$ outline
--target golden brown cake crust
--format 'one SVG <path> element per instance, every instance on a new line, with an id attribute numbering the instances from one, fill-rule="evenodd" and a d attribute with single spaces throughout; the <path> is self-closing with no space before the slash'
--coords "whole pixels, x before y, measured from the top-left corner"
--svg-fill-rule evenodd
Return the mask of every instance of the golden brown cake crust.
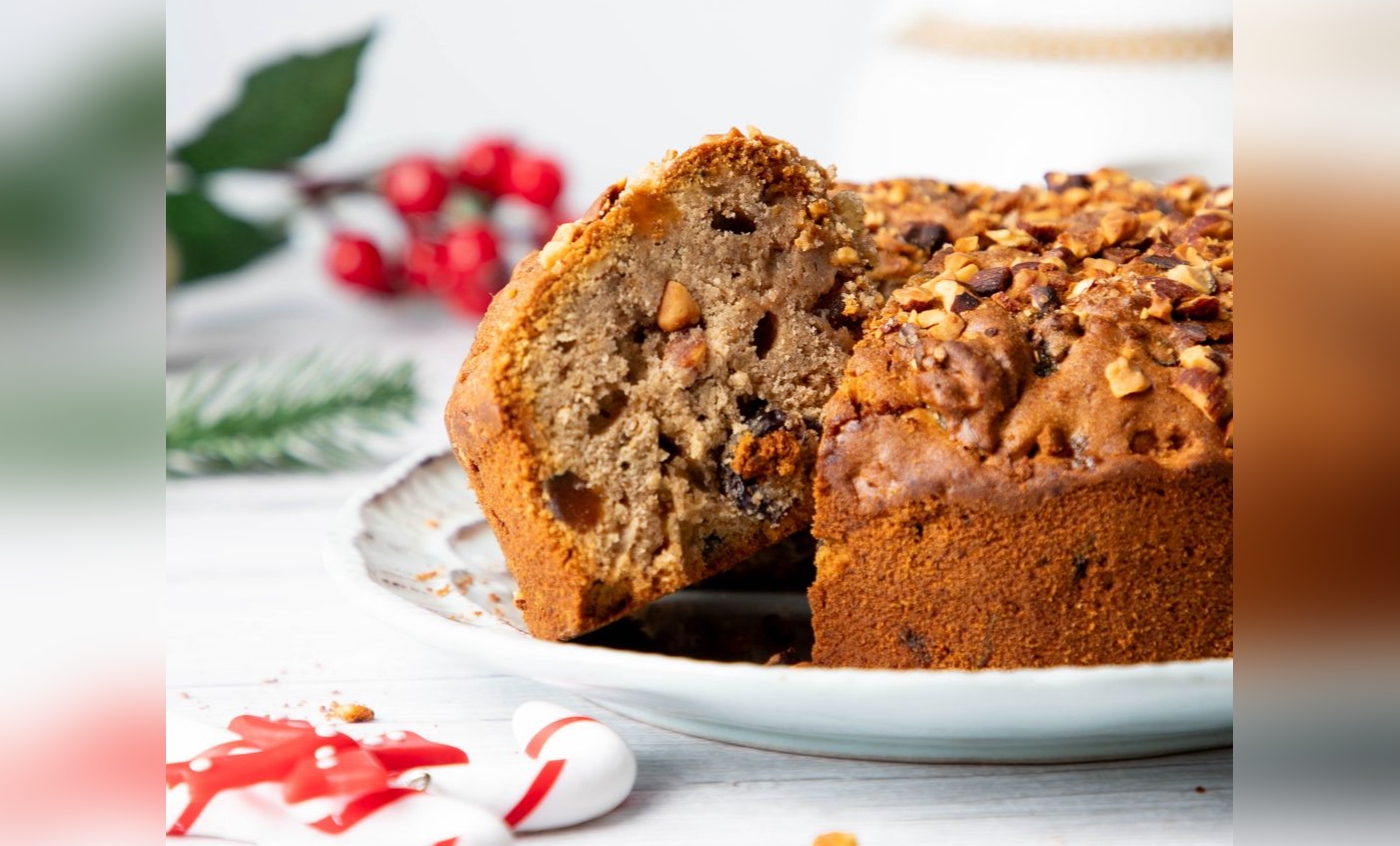
<path id="1" fill-rule="evenodd" d="M 951 240 L 896 292 L 853 355 L 840 388 L 827 405 L 816 483 L 817 578 L 811 590 L 816 663 L 847 666 L 981 668 L 1155 661 L 1232 655 L 1233 303 L 1233 192 L 1187 179 L 1160 189 L 1112 170 L 1081 177 L 1051 174 L 1048 188 L 984 194 L 980 232 Z"/>
<path id="2" fill-rule="evenodd" d="M 822 405 L 833 391 L 861 321 L 874 301 L 864 277 L 874 255 L 855 195 L 834 190 L 829 173 L 777 139 L 736 132 L 707 139 L 606 190 L 579 222 L 563 225 L 549 245 L 521 261 L 510 284 L 494 299 L 461 371 L 446 413 L 448 433 L 519 586 L 517 602 L 533 635 L 567 639 L 602 625 L 654 599 L 714 574 L 811 523 L 811 477 Z"/>

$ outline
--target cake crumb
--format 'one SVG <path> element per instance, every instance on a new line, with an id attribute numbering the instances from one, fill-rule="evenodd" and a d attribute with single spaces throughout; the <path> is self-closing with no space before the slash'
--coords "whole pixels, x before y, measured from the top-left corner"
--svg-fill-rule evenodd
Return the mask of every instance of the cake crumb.
<path id="1" fill-rule="evenodd" d="M 813 842 L 813 846 L 858 846 L 858 842 L 855 836 L 851 834 L 842 832 L 830 832 L 819 835 Z"/>
<path id="2" fill-rule="evenodd" d="M 441 568 L 419 572 L 414 575 L 415 581 L 424 582 L 436 578 L 442 575 L 442 571 Z"/>
<path id="3" fill-rule="evenodd" d="M 1204 794 L 1208 791 L 1202 786 L 1196 786 L 1193 791 L 1198 794 Z"/>
<path id="4" fill-rule="evenodd" d="M 427 518 L 424 522 L 425 527 L 431 529 L 435 529 L 439 528 L 440 524 L 438 520 L 433 518 Z"/>
<path id="5" fill-rule="evenodd" d="M 358 723 L 372 721 L 375 717 L 373 710 L 361 703 L 341 703 L 333 700 L 325 711 L 330 718 L 349 723 Z"/>
<path id="6" fill-rule="evenodd" d="M 452 590 L 452 585 L 443 585 L 432 592 L 439 597 L 446 597 Z"/>

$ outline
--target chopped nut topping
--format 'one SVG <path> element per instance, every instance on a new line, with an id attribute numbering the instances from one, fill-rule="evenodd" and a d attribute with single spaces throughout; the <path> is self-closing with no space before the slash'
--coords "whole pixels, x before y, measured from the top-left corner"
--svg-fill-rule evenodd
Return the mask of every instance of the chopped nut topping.
<path id="1" fill-rule="evenodd" d="M 1213 275 L 1208 266 L 1194 266 L 1182 263 L 1172 267 L 1165 274 L 1167 278 L 1188 286 L 1203 294 L 1211 294 L 1215 292 L 1215 283 Z"/>
<path id="2" fill-rule="evenodd" d="M 1201 296 L 1186 301 L 1178 305 L 1174 311 L 1186 319 L 1195 320 L 1212 320 L 1218 316 L 1220 303 L 1216 297 L 1208 296 Z"/>
<path id="3" fill-rule="evenodd" d="M 1192 287 L 1165 277 L 1148 277 L 1145 281 L 1149 290 L 1172 302 L 1176 302 L 1196 296 L 1197 291 Z"/>
<path id="4" fill-rule="evenodd" d="M 1142 261 L 1160 269 L 1168 270 L 1184 263 L 1183 261 L 1172 256 L 1154 255 L 1146 255 L 1142 257 Z"/>
<path id="5" fill-rule="evenodd" d="M 959 314 L 976 308 L 981 304 L 981 300 L 970 292 L 964 292 L 957 295 L 948 308 L 954 313 Z M 995 326 L 988 330 L 989 336 L 994 336 L 995 332 Z"/>
<path id="6" fill-rule="evenodd" d="M 976 266 L 972 257 L 962 252 L 953 252 L 945 257 L 942 268 L 944 273 L 954 273 L 964 267 L 971 265 Z"/>
<path id="7" fill-rule="evenodd" d="M 991 229 L 984 234 L 996 244 L 1009 247 L 1021 247 L 1033 245 L 1037 241 L 1027 232 L 1020 229 L 1013 230 L 1009 229 Z"/>
<path id="8" fill-rule="evenodd" d="M 1107 366 L 1104 372 L 1111 391 L 1116 398 L 1123 398 L 1131 395 L 1149 390 L 1152 386 L 1151 382 L 1139 367 L 1126 357 L 1121 355 Z"/>
<path id="9" fill-rule="evenodd" d="M 1076 283 L 1070 290 L 1068 295 L 1070 299 L 1077 299 L 1093 287 L 1096 279 L 1090 278 L 1085 278 Z"/>
<path id="10" fill-rule="evenodd" d="M 1138 216 L 1129 210 L 1115 209 L 1108 212 L 1100 219 L 1099 226 L 1100 231 L 1106 243 L 1110 245 L 1116 244 L 1133 234 L 1138 226 Z"/>
<path id="11" fill-rule="evenodd" d="M 1151 294 L 1151 304 L 1140 311 L 1140 319 L 1152 318 L 1164 322 L 1170 322 L 1172 313 L 1173 305 L 1172 301 L 1154 290 Z"/>
<path id="12" fill-rule="evenodd" d="M 1202 345 L 1195 345 L 1182 350 L 1179 354 L 1180 363 L 1183 367 L 1204 369 L 1214 373 L 1220 373 L 1220 366 L 1215 360 L 1209 348 Z"/>
<path id="13" fill-rule="evenodd" d="M 958 269 L 953 275 L 959 282 L 969 282 L 976 274 L 980 272 L 975 264 L 968 264 Z"/>
<path id="14" fill-rule="evenodd" d="M 959 315 L 946 311 L 933 309 L 919 312 L 914 315 L 914 323 L 920 327 L 928 330 L 931 336 L 940 340 L 953 340 L 960 336 L 966 327 L 966 323 Z"/>
<path id="15" fill-rule="evenodd" d="M 831 259 L 832 264 L 839 267 L 847 267 L 857 265 L 863 263 L 860 254 L 853 248 L 849 246 L 842 246 L 833 252 Z"/>
<path id="16" fill-rule="evenodd" d="M 688 290 L 681 284 L 673 280 L 666 283 L 657 314 L 657 325 L 664 331 L 671 332 L 686 328 L 695 324 L 701 316 L 700 308 Z"/>
<path id="17" fill-rule="evenodd" d="M 979 250 L 979 238 L 975 235 L 970 235 L 957 239 L 954 243 L 954 250 L 961 252 L 971 252 Z"/>
<path id="18" fill-rule="evenodd" d="M 1187 225 L 1186 231 L 1191 236 L 1197 236 L 1214 239 L 1228 239 L 1233 238 L 1233 218 L 1230 212 L 1222 210 L 1203 210 L 1195 215 Z"/>
<path id="19" fill-rule="evenodd" d="M 1076 259 L 1081 259 L 1099 252 L 1105 245 L 1104 237 L 1098 230 L 1075 229 L 1061 234 L 1056 241 L 1057 245 L 1065 247 Z"/>
<path id="20" fill-rule="evenodd" d="M 1232 414 L 1232 399 L 1220 375 L 1201 368 L 1186 367 L 1175 370 L 1173 374 L 1172 387 L 1184 396 L 1214 422 L 1218 422 Z"/>
<path id="21" fill-rule="evenodd" d="M 541 248 L 538 258 L 542 266 L 547 269 L 557 263 L 576 233 L 577 225 L 571 221 L 559 226 L 551 240 Z"/>
<path id="22" fill-rule="evenodd" d="M 891 299 L 902 308 L 916 311 L 932 305 L 938 298 L 934 291 L 923 287 L 905 287 L 897 290 L 891 295 Z"/>
<path id="23" fill-rule="evenodd" d="M 1118 265 L 1114 262 L 1108 259 L 1098 258 L 1085 258 L 1082 263 L 1086 269 L 1098 271 L 1108 275 L 1112 275 L 1118 272 Z"/>
<path id="24" fill-rule="evenodd" d="M 951 310 L 952 304 L 959 295 L 966 292 L 966 289 L 955 281 L 946 279 L 936 282 L 933 286 L 933 293 L 937 295 L 941 300 L 945 310 Z"/>
<path id="25" fill-rule="evenodd" d="M 1011 284 L 1012 273 L 1010 269 L 1003 267 L 995 267 L 978 271 L 970 275 L 966 281 L 968 289 L 981 296 L 988 296 L 1006 289 Z"/>
<path id="26" fill-rule="evenodd" d="M 1033 308 L 1042 313 L 1046 313 L 1059 305 L 1061 301 L 1053 288 L 1041 285 L 1032 287 L 1027 291 L 1027 295 Z"/>
<path id="27" fill-rule="evenodd" d="M 1090 199 L 1091 193 L 1088 188 L 1082 187 L 1072 187 L 1064 191 L 1062 195 L 1066 204 L 1072 207 L 1081 205 Z"/>

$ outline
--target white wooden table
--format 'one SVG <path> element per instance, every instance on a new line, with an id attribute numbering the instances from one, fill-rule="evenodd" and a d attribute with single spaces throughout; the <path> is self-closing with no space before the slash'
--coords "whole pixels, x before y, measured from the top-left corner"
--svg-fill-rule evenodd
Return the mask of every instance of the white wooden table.
<path id="1" fill-rule="evenodd" d="M 836 830 L 854 832 L 862 845 L 945 843 L 1224 843 L 1232 841 L 1233 751 L 1224 749 L 1145 760 L 1073 765 L 914 765 L 821 759 L 741 748 L 682 736 L 615 716 L 588 702 L 530 681 L 488 672 L 430 648 L 356 612 L 338 596 L 322 570 L 321 548 L 329 520 L 350 493 L 368 483 L 381 467 L 351 473 L 216 477 L 169 482 L 167 500 L 167 707 L 217 725 L 242 712 L 322 719 L 320 708 L 334 700 L 369 704 L 383 725 L 472 739 L 473 754 L 505 754 L 513 749 L 508 720 L 517 704 L 536 697 L 600 717 L 631 743 L 640 763 L 635 791 L 620 809 L 599 820 L 568 830 L 519 836 L 522 842 L 574 846 L 593 844 L 810 844 L 819 833 Z M 444 442 L 439 412 L 470 339 L 470 326 L 427 309 L 384 307 L 349 301 L 316 277 L 310 257 L 294 253 L 274 259 L 236 282 L 183 293 L 172 303 L 168 350 L 172 376 L 196 360 L 331 344 L 389 357 L 412 356 L 418 361 L 425 402 L 417 428 L 402 439 L 403 452 Z"/>

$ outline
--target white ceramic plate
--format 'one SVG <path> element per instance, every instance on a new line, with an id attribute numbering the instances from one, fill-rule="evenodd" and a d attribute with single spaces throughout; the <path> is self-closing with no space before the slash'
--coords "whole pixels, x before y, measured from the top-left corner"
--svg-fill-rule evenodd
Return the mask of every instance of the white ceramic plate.
<path id="1" fill-rule="evenodd" d="M 889 671 L 724 663 L 602 647 L 541 641 L 528 636 L 512 602 L 514 584 L 459 468 L 450 453 L 432 453 L 397 465 L 372 489 L 350 500 L 326 548 L 328 570 L 350 599 L 368 613 L 432 645 L 461 654 L 475 662 L 573 691 L 617 713 L 678 732 L 750 746 L 817 755 L 912 761 L 1061 761 L 1123 758 L 1232 744 L 1233 660 L 999 671 Z"/>

